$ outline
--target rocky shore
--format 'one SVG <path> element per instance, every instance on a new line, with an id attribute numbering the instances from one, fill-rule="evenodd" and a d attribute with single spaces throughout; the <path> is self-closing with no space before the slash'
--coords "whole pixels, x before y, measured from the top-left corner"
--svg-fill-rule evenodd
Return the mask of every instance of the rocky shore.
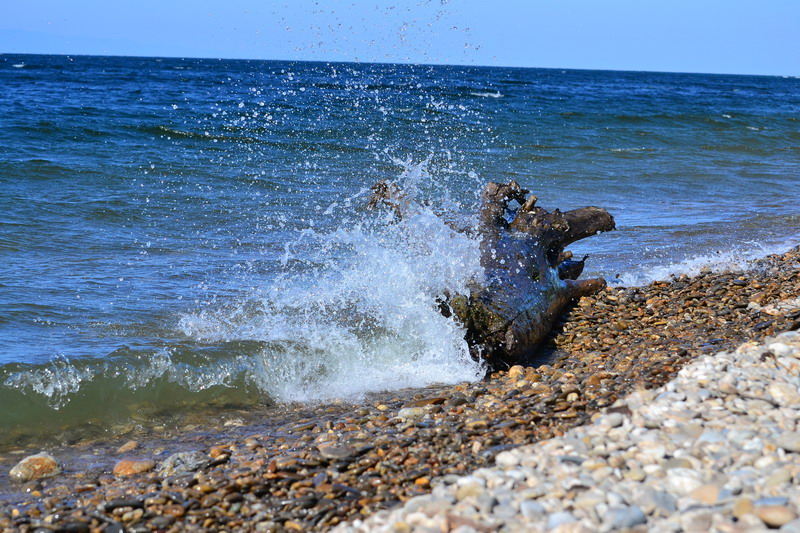
<path id="1" fill-rule="evenodd" d="M 542 531 L 588 533 L 597 531 L 708 532 L 800 531 L 800 431 L 800 332 L 787 332 L 761 343 L 746 343 L 735 351 L 704 356 L 681 370 L 677 378 L 661 388 L 634 392 L 594 418 L 593 424 L 572 429 L 561 437 L 499 453 L 494 468 L 483 468 L 470 475 L 441 478 L 430 495 L 415 497 L 393 512 L 384 511 L 367 520 L 336 528 L 334 532 L 415 532 Z"/>
<path id="2" fill-rule="evenodd" d="M 742 342 L 763 341 L 781 332 L 800 329 L 800 249 L 756 262 L 746 271 L 685 276 L 639 288 L 611 288 L 582 301 L 563 319 L 545 347 L 546 364 L 512 368 L 479 382 L 398 394 L 361 406 L 324 406 L 308 410 L 308 417 L 238 430 L 241 437 L 226 437 L 223 428 L 213 437 L 156 442 L 82 443 L 80 468 L 53 455 L 53 476 L 25 481 L 27 474 L 13 476 L 16 489 L 0 499 L 0 530 L 122 531 L 217 530 L 295 531 L 342 528 L 441 531 L 441 525 L 464 532 L 523 527 L 560 527 L 563 531 L 660 527 L 669 532 L 713 523 L 717 529 L 764 526 L 763 508 L 770 508 L 793 525 L 798 501 L 786 488 L 797 481 L 796 454 L 779 444 L 773 430 L 794 433 L 796 417 L 765 386 L 743 380 L 741 397 L 737 380 L 723 391 L 722 375 L 744 364 L 781 365 L 784 382 L 796 386 L 795 337 L 771 341 L 767 349 L 750 346 L 734 353 Z M 624 483 L 651 483 L 673 498 L 654 492 L 646 503 L 632 498 L 638 486 Z M 754 458 L 752 463 L 722 464 L 725 445 Z M 342 525 L 391 507 L 364 525 Z M 729 399 L 739 411 L 715 418 Z M 743 408 L 746 417 L 761 416 L 764 424 L 735 418 Z M 655 393 L 691 361 L 693 365 L 661 391 Z M 2 464 L 1 484 L 15 463 Z M 567 433 L 576 425 L 589 442 Z M 787 346 L 786 353 L 777 354 L 771 344 Z M 705 475 L 709 467 L 725 478 Z M 699 517 L 693 522 L 680 522 L 687 515 Z M 542 493 L 517 490 L 523 486 Z"/>

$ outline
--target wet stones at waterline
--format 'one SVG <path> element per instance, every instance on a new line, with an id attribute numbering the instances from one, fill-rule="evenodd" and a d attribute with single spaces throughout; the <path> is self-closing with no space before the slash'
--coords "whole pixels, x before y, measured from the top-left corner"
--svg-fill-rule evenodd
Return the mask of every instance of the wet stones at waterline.
<path id="1" fill-rule="evenodd" d="M 520 515 L 546 525 L 550 520 L 564 529 L 583 520 L 576 508 L 594 512 L 603 528 L 627 527 L 641 521 L 682 515 L 688 528 L 714 522 L 714 517 L 683 506 L 686 497 L 696 505 L 728 505 L 728 491 L 736 489 L 692 473 L 698 466 L 689 454 L 670 454 L 656 442 L 639 442 L 629 458 L 605 446 L 609 457 L 587 458 L 565 448 L 551 458 L 565 469 L 578 469 L 594 480 L 618 469 L 626 483 L 644 483 L 657 467 L 664 475 L 659 487 L 643 491 L 633 501 L 614 489 L 586 491 L 567 483 L 550 494 L 551 498 L 572 497 L 574 510 L 558 509 L 536 495 L 523 502 L 499 507 L 479 492 L 486 488 L 459 479 L 497 461 L 513 469 L 514 448 L 565 435 L 572 427 L 603 418 L 597 425 L 616 435 L 630 433 L 632 406 L 614 403 L 634 390 L 647 390 L 667 384 L 691 360 L 799 327 L 800 307 L 790 304 L 800 296 L 800 255 L 796 250 L 757 262 L 751 270 L 726 273 L 706 272 L 637 288 L 608 288 L 583 300 L 562 318 L 545 342 L 546 363 L 494 373 L 482 382 L 393 393 L 359 406 L 327 405 L 310 408 L 273 426 L 234 438 L 219 432 L 166 445 L 137 437 L 136 457 L 151 461 L 148 469 L 125 477 L 110 475 L 119 456 L 112 453 L 131 439 L 127 436 L 106 444 L 112 452 L 99 470 L 81 471 L 57 453 L 67 472 L 38 481 L 36 489 L 0 499 L 0 528 L 34 531 L 37 527 L 262 530 L 284 531 L 323 530 L 430 493 L 437 486 L 453 486 L 478 507 L 490 506 L 498 520 Z M 704 388 L 745 409 L 775 407 L 778 413 L 796 412 L 785 387 L 752 386 L 747 379 L 724 380 L 710 373 L 694 376 L 696 388 L 671 402 L 711 401 Z M 711 458 L 721 436 L 745 446 L 757 437 L 746 432 L 725 433 L 725 427 L 701 427 L 689 412 L 679 408 L 656 417 L 642 417 L 639 432 L 675 426 L 675 446 L 691 440 Z M 767 475 L 759 482 L 777 498 L 798 475 L 790 466 L 781 466 L 798 447 L 797 428 L 787 422 L 772 440 L 762 442 L 770 458 L 758 463 Z M 733 511 L 760 527 L 788 519 L 798 510 L 791 502 L 765 500 L 769 493 L 733 494 Z M 755 359 L 777 370 L 792 349 L 791 343 L 774 341 Z M 191 469 L 168 473 L 159 469 L 171 455 L 183 452 L 200 452 Z M 425 515 L 428 503 L 417 499 L 417 511 Z M 98 448 L 99 443 L 83 443 L 82 448 Z"/>

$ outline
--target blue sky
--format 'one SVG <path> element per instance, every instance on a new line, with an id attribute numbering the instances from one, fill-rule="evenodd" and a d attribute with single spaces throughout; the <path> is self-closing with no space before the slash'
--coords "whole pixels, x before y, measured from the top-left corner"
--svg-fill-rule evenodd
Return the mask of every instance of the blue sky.
<path id="1" fill-rule="evenodd" d="M 800 75 L 800 0 L 418 0 L 399 1 L 327 0 L 263 1 L 253 0 L 159 0 L 118 1 L 72 0 L 6 1 L 0 21 L 0 52 L 17 53 L 87 54 L 346 61 L 438 63 L 538 67 L 756 74 Z"/>

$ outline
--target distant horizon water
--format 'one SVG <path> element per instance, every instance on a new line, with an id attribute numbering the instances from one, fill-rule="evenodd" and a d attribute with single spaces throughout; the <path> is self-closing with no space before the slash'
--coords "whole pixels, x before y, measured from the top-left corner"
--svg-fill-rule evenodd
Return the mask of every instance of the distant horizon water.
<path id="1" fill-rule="evenodd" d="M 775 77 L 800 79 L 800 72 L 793 74 L 776 74 L 696 71 L 690 70 L 664 70 L 634 69 L 557 67 L 519 66 L 498 64 L 480 64 L 471 62 L 455 63 L 440 62 L 424 63 L 417 63 L 410 61 L 376 61 L 309 59 L 263 59 L 248 57 L 212 57 L 202 56 L 138 55 L 83 53 L 68 53 L 46 54 L 23 52 L 0 52 L 0 57 L 7 56 L 36 56 L 47 55 L 57 57 L 68 57 L 140 59 L 183 60 L 280 62 L 297 63 L 393 66 L 400 66 L 461 67 L 521 69 L 567 71 L 579 71 L 653 74 L 673 74 L 737 76 Z"/>

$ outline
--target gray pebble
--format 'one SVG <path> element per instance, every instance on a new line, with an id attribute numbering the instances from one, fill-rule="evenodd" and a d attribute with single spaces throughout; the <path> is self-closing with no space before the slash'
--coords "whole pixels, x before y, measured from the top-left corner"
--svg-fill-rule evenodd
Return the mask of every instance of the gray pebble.
<path id="1" fill-rule="evenodd" d="M 575 517 L 569 512 L 565 511 L 561 511 L 559 512 L 553 513 L 548 516 L 547 525 L 546 524 L 547 529 L 553 529 L 561 525 L 571 523 L 576 521 Z"/>
<path id="2" fill-rule="evenodd" d="M 520 510 L 522 514 L 525 518 L 529 520 L 533 520 L 541 517 L 546 514 L 546 509 L 542 504 L 535 500 L 525 500 L 520 503 Z"/>
<path id="3" fill-rule="evenodd" d="M 791 452 L 800 453 L 800 432 L 787 432 L 780 435 L 777 439 L 775 443 L 778 447 L 782 448 L 787 451 Z"/>
<path id="4" fill-rule="evenodd" d="M 634 506 L 629 507 L 613 507 L 609 508 L 604 517 L 603 529 L 606 531 L 612 531 L 630 528 L 647 522 L 647 518 L 643 511 L 638 507 Z"/>
<path id="5" fill-rule="evenodd" d="M 210 457 L 200 452 L 194 451 L 190 452 L 180 452 L 173 454 L 163 461 L 157 472 L 163 476 L 170 476 L 189 472 L 193 472 L 202 469 L 210 463 Z"/>

